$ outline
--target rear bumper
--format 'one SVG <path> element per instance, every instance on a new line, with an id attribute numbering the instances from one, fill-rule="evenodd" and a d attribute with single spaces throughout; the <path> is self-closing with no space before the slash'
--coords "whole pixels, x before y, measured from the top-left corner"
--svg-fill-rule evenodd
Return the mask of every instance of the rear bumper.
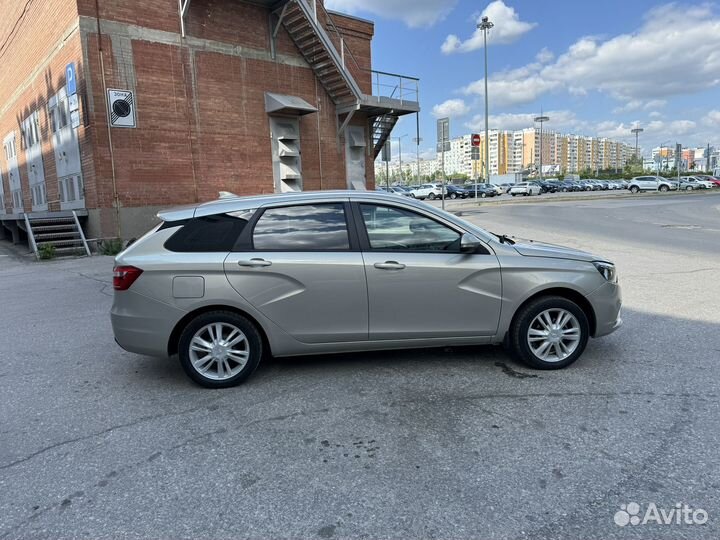
<path id="1" fill-rule="evenodd" d="M 120 292 L 116 291 L 111 312 L 111 321 L 115 340 L 120 347 L 130 352 L 152 356 L 167 357 L 169 339 L 176 323 L 185 315 L 183 311 L 153 299 L 128 290 Z"/>
<path id="2" fill-rule="evenodd" d="M 622 298 L 620 285 L 606 282 L 592 293 L 586 297 L 593 307 L 596 321 L 595 330 L 592 337 L 599 337 L 610 334 L 619 328 L 623 322 L 621 316 Z"/>

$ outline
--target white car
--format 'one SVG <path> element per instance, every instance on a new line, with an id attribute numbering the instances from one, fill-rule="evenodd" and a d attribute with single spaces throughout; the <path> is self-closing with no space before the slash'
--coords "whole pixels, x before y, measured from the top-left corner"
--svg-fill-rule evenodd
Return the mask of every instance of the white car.
<path id="1" fill-rule="evenodd" d="M 442 184 L 438 183 L 431 183 L 429 184 L 424 184 L 412 189 L 411 193 L 414 198 L 423 200 L 427 198 L 427 199 L 432 200 L 442 197 L 443 188 Z"/>
<path id="2" fill-rule="evenodd" d="M 666 192 L 670 190 L 678 190 L 678 183 L 659 176 L 640 176 L 632 179 L 627 187 L 633 193 L 637 193 L 641 191 L 659 191 Z"/>
<path id="3" fill-rule="evenodd" d="M 505 190 L 501 186 L 493 184 L 489 184 L 489 187 L 491 187 L 496 190 L 497 195 L 501 195 L 505 193 Z"/>
<path id="4" fill-rule="evenodd" d="M 519 183 L 512 186 L 509 192 L 512 196 L 517 196 L 515 195 L 521 194 L 525 196 L 532 195 L 540 195 L 541 189 L 539 185 L 533 183 L 523 182 L 524 183 Z"/>
<path id="5" fill-rule="evenodd" d="M 689 177 L 682 177 L 682 180 L 690 181 L 688 182 L 692 185 L 695 190 L 695 186 L 701 189 L 710 189 L 715 187 L 715 184 L 709 181 L 697 176 L 691 176 Z"/>

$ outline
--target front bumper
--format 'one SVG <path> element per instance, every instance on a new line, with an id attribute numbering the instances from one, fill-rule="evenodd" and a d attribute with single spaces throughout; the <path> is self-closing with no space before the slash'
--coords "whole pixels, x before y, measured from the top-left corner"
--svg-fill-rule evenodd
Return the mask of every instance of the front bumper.
<path id="1" fill-rule="evenodd" d="M 612 333 L 622 325 L 621 311 L 622 303 L 621 286 L 617 284 L 606 282 L 593 292 L 586 297 L 591 304 L 595 315 L 595 330 L 592 336 L 596 338 Z"/>

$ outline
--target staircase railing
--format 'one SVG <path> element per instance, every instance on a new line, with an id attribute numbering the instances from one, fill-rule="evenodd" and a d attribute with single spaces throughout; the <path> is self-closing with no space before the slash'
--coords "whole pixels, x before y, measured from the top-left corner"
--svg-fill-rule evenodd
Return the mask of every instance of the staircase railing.
<path id="1" fill-rule="evenodd" d="M 24 219 L 26 230 L 27 235 L 30 242 L 30 246 L 37 259 L 39 260 L 39 255 L 37 246 L 33 231 L 27 213 L 24 213 Z"/>
<path id="2" fill-rule="evenodd" d="M 405 101 L 419 103 L 419 79 L 414 77 L 407 76 L 394 73 L 372 70 L 372 97 L 380 98 L 384 97 L 398 100 L 402 103 Z"/>
<path id="3" fill-rule="evenodd" d="M 88 257 L 92 256 L 88 244 L 85 235 L 78 218 L 77 212 L 73 209 L 72 214 L 73 218 L 81 239 L 84 248 Z"/>

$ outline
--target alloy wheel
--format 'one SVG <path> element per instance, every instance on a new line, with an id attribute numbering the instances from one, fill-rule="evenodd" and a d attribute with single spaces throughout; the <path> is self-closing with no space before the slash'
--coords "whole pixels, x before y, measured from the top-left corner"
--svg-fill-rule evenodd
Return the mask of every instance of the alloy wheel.
<path id="1" fill-rule="evenodd" d="M 541 312 L 533 320 L 528 328 L 527 337 L 527 342 L 532 352 L 537 358 L 546 362 L 559 362 L 565 359 L 575 351 L 581 341 L 581 329 L 579 321 L 570 311 L 560 308 L 553 308 Z"/>
<path id="2" fill-rule="evenodd" d="M 206 378 L 219 381 L 231 378 L 238 374 L 246 365 L 250 357 L 250 345 L 246 336 L 239 328 L 232 324 L 224 322 L 216 322 L 206 325 L 199 329 L 190 340 L 189 351 L 189 359 L 194 369 L 201 375 Z"/>

